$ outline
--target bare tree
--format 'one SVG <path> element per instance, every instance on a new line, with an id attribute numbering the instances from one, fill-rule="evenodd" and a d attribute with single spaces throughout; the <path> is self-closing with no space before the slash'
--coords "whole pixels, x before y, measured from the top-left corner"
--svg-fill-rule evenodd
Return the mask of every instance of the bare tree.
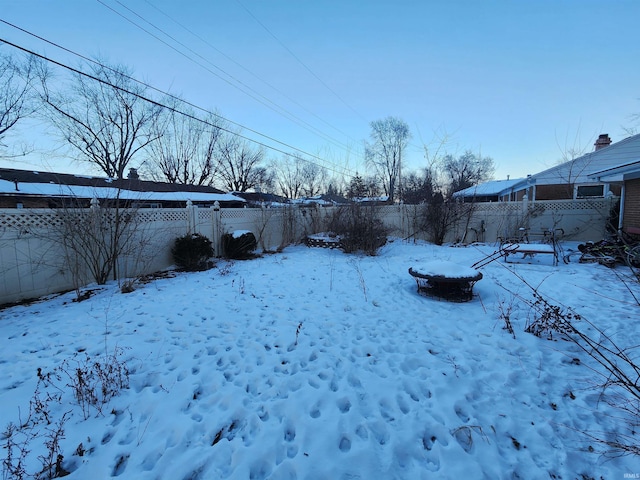
<path id="1" fill-rule="evenodd" d="M 35 110 L 32 93 L 32 86 L 34 78 L 34 61 L 31 57 L 27 57 L 23 61 L 12 56 L 2 54 L 0 58 L 0 148 L 7 148 L 4 140 L 8 132 L 22 119 L 32 114 Z M 11 153 L 5 153 L 6 156 L 11 156 Z"/>
<path id="2" fill-rule="evenodd" d="M 449 186 L 449 195 L 455 192 L 491 179 L 495 170 L 494 160 L 488 157 L 477 156 L 468 150 L 459 157 L 447 155 L 442 159 L 441 166 L 442 171 Z"/>
<path id="3" fill-rule="evenodd" d="M 219 162 L 215 157 L 216 149 L 223 136 L 223 123 L 220 116 L 214 113 L 209 114 L 204 121 L 197 118 L 191 108 L 183 113 L 173 109 L 164 113 L 161 121 L 154 123 L 155 135 L 159 139 L 149 145 L 150 158 L 147 164 L 151 171 L 151 176 L 168 182 L 189 185 L 212 185 L 218 172 Z"/>
<path id="4" fill-rule="evenodd" d="M 80 287 L 92 280 L 99 284 L 105 284 L 110 278 L 121 279 L 127 268 L 123 263 L 124 272 L 119 272 L 119 266 L 125 257 L 133 258 L 140 268 L 145 247 L 149 242 L 149 235 L 144 232 L 138 215 L 138 208 L 125 205 L 129 202 L 120 199 L 121 191 L 117 190 L 116 196 L 99 204 L 97 200 L 92 201 L 91 208 L 84 208 L 77 199 L 73 199 L 54 210 L 58 221 L 50 233 L 53 240 L 63 246 L 63 263 L 70 273 L 76 291 L 80 296 Z"/>
<path id="5" fill-rule="evenodd" d="M 459 203 L 445 198 L 440 192 L 436 192 L 430 201 L 422 206 L 422 224 L 420 229 L 426 233 L 429 241 L 437 245 L 442 245 L 451 231 L 453 230 L 460 221 L 470 218 L 474 210 L 475 205 L 471 203 Z M 456 242 L 463 241 L 463 238 L 455 238 Z"/>
<path id="6" fill-rule="evenodd" d="M 74 74 L 68 86 L 60 85 L 58 91 L 51 91 L 48 85 L 51 81 L 43 81 L 42 98 L 47 108 L 45 114 L 61 135 L 80 154 L 80 159 L 91 163 L 98 167 L 110 178 L 124 178 L 127 168 L 138 152 L 158 138 L 152 126 L 158 119 L 161 108 L 141 98 L 145 93 L 146 89 L 132 79 L 127 68 L 121 66 L 112 68 L 97 62 L 90 65 L 90 77 L 78 73 Z"/>
<path id="7" fill-rule="evenodd" d="M 344 196 L 345 192 L 347 189 L 346 181 L 345 177 L 339 175 L 333 174 L 328 178 L 327 183 L 327 187 L 326 192 L 328 195 L 339 196 Z"/>
<path id="8" fill-rule="evenodd" d="M 273 165 L 276 172 L 276 180 L 280 194 L 290 199 L 298 198 L 303 193 L 303 166 L 304 162 L 302 158 L 294 154 L 287 155 Z"/>
<path id="9" fill-rule="evenodd" d="M 588 152 L 589 148 L 589 143 L 581 142 L 579 129 L 571 141 L 566 135 L 563 146 L 556 137 L 556 144 L 562 156 L 557 160 L 555 171 L 559 178 L 559 183 L 563 184 L 559 190 L 565 199 L 572 199 L 574 196 L 574 190 L 577 179 L 584 176 L 589 172 L 597 169 L 597 157 L 592 159 L 591 157 L 595 150 Z M 575 160 L 582 159 L 579 161 Z"/>
<path id="10" fill-rule="evenodd" d="M 263 147 L 252 147 L 248 141 L 232 134 L 227 134 L 218 144 L 220 166 L 218 176 L 223 187 L 230 191 L 244 192 L 252 188 L 258 187 L 262 189 L 268 189 L 273 183 L 273 175 L 260 164 L 264 161 L 265 153 Z"/>
<path id="11" fill-rule="evenodd" d="M 318 195 L 324 190 L 328 176 L 327 169 L 317 164 L 310 161 L 305 161 L 302 167 L 302 181 L 303 179 L 302 190 L 306 196 L 311 197 Z"/>
<path id="12" fill-rule="evenodd" d="M 394 200 L 399 179 L 401 177 L 402 157 L 410 136 L 409 127 L 405 122 L 395 117 L 390 116 L 384 119 L 371 122 L 371 143 L 365 142 L 365 157 L 368 163 L 375 168 L 377 175 L 381 178 L 384 189 L 390 200 Z"/>

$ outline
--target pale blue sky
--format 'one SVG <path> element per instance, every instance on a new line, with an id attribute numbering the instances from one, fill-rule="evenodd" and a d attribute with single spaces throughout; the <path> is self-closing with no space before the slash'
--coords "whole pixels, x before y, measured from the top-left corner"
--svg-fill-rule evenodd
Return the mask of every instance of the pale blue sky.
<path id="1" fill-rule="evenodd" d="M 171 91 L 202 107 L 214 109 L 237 123 L 350 169 L 364 171 L 361 142 L 369 136 L 369 122 L 392 115 L 407 121 L 414 135 L 407 157 L 409 169 L 424 165 L 423 144 L 438 146 L 433 134 L 450 134 L 445 148 L 453 154 L 469 149 L 495 159 L 498 178 L 522 176 L 553 166 L 567 148 L 591 147 L 598 134 L 609 133 L 614 142 L 628 136 L 623 128 L 634 126 L 631 116 L 640 112 L 640 1 L 572 0 L 508 1 L 252 0 L 202 1 L 120 0 L 0 0 L 0 18 L 84 55 L 97 56 L 133 67 L 135 76 L 163 90 Z M 0 23 L 0 37 L 76 66 L 79 60 Z M 28 168 L 62 169 L 63 160 L 31 156 Z M 115 13 L 114 9 L 200 63 L 189 60 Z M 263 105 L 270 102 L 298 118 L 294 122 Z M 233 86 L 238 80 L 263 100 L 262 104 Z M 311 124 L 312 133 L 299 123 Z"/>

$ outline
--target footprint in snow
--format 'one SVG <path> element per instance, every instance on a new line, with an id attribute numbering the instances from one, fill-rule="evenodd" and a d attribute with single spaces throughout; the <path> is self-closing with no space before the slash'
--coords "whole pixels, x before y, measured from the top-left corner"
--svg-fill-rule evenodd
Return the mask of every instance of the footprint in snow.
<path id="1" fill-rule="evenodd" d="M 284 440 L 287 442 L 291 442 L 295 439 L 296 433 L 295 434 L 295 429 L 292 425 L 288 425 L 284 433 Z"/>
<path id="2" fill-rule="evenodd" d="M 356 428 L 355 433 L 359 438 L 363 440 L 367 440 L 369 436 L 366 428 L 364 425 L 360 425 Z"/>
<path id="3" fill-rule="evenodd" d="M 125 470 L 128 462 L 129 456 L 129 454 L 124 454 L 119 456 L 116 460 L 111 476 L 120 476 Z"/>
<path id="4" fill-rule="evenodd" d="M 258 412 L 258 417 L 259 417 L 261 421 L 266 422 L 268 421 L 270 416 L 269 415 L 268 411 L 263 407 L 261 407 Z"/>
<path id="5" fill-rule="evenodd" d="M 337 392 L 339 388 L 338 381 L 334 376 L 331 381 L 329 387 L 331 391 L 336 392 Z"/>
<path id="6" fill-rule="evenodd" d="M 295 458 L 298 452 L 298 447 L 295 445 L 291 445 L 287 447 L 287 457 L 291 459 Z"/>
<path id="7" fill-rule="evenodd" d="M 347 397 L 346 397 L 339 399 L 336 403 L 341 413 L 348 413 L 351 407 L 351 403 Z"/>
<path id="8" fill-rule="evenodd" d="M 362 385 L 358 377 L 357 378 L 354 374 L 350 373 L 347 378 L 348 383 L 351 387 L 356 388 L 362 388 Z"/>
<path id="9" fill-rule="evenodd" d="M 469 422 L 470 418 L 469 416 L 464 409 L 463 405 L 457 404 L 454 406 L 455 412 L 459 419 L 463 421 L 465 423 Z"/>
<path id="10" fill-rule="evenodd" d="M 110 442 L 114 435 L 115 431 L 113 430 L 108 430 L 103 436 L 101 442 L 102 445 L 108 444 Z"/>
<path id="11" fill-rule="evenodd" d="M 342 436 L 339 442 L 339 450 L 345 453 L 350 451 L 351 449 L 351 440 L 346 436 Z"/>
<path id="12" fill-rule="evenodd" d="M 396 398 L 397 403 L 400 410 L 405 415 L 410 412 L 410 409 L 405 399 L 399 394 L 398 394 Z"/>
<path id="13" fill-rule="evenodd" d="M 311 418 L 318 418 L 321 416 L 321 412 L 319 406 L 315 406 L 317 407 L 312 408 L 309 414 L 310 414 Z"/>
<path id="14" fill-rule="evenodd" d="M 375 421 L 369 424 L 369 429 L 374 438 L 380 445 L 384 445 L 388 443 L 390 436 L 388 429 L 385 422 Z"/>
<path id="15" fill-rule="evenodd" d="M 143 460 L 141 464 L 141 469 L 144 471 L 151 471 L 155 469 L 157 463 L 162 456 L 162 451 L 156 451 L 148 454 Z"/>
<path id="16" fill-rule="evenodd" d="M 308 379 L 308 384 L 315 389 L 319 389 L 320 385 L 318 382 L 313 379 L 309 378 L 311 379 Z"/>

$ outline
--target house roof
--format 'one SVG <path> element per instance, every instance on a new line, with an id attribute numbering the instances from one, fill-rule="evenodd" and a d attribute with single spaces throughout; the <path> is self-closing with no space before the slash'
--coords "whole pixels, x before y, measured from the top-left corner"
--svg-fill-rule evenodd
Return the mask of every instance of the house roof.
<path id="1" fill-rule="evenodd" d="M 284 197 L 270 193 L 258 192 L 235 192 L 229 192 L 234 195 L 242 198 L 248 202 L 256 205 L 261 204 L 272 206 L 277 206 L 287 204 L 288 200 Z"/>
<path id="2" fill-rule="evenodd" d="M 359 197 L 355 197 L 352 199 L 354 202 L 363 204 L 368 203 L 374 204 L 377 203 L 384 203 L 389 202 L 389 196 L 383 195 L 385 196 L 381 196 Z"/>
<path id="3" fill-rule="evenodd" d="M 348 199 L 337 195 L 331 194 L 319 194 L 319 195 L 291 200 L 291 203 L 302 205 L 306 205 L 313 204 L 325 206 L 344 205 L 350 203 Z"/>
<path id="4" fill-rule="evenodd" d="M 245 200 L 212 187 L 174 184 L 169 183 L 146 181 L 135 179 L 123 179 L 117 180 L 100 177 L 0 168 L 0 195 L 5 196 L 26 195 L 51 197 L 100 198 L 114 198 L 118 193 L 120 198 L 130 200 L 165 201 L 234 202 L 245 202 Z"/>
<path id="5" fill-rule="evenodd" d="M 606 182 L 620 182 L 622 181 L 640 178 L 640 155 L 638 160 L 593 172 L 589 176 L 597 181 Z"/>
<path id="6" fill-rule="evenodd" d="M 452 197 L 475 197 L 498 196 L 502 193 L 509 190 L 514 186 L 526 179 L 518 178 L 517 179 L 499 180 L 495 180 L 472 186 L 454 193 Z"/>
<path id="7" fill-rule="evenodd" d="M 590 152 L 575 159 L 558 165 L 533 175 L 513 186 L 517 188 L 525 187 L 530 184 L 543 185 L 551 185 L 561 183 L 586 184 L 594 182 L 593 172 L 599 171 L 629 163 L 640 159 L 640 134 L 627 138 L 595 151 Z"/>

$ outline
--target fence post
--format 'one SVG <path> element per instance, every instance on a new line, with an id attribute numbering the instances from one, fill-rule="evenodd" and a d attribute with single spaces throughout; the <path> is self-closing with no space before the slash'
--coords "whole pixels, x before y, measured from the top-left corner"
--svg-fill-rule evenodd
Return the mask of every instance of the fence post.
<path id="1" fill-rule="evenodd" d="M 214 254 L 216 257 L 220 257 L 220 241 L 221 219 L 220 203 L 216 200 L 212 208 L 212 213 L 211 217 L 212 221 L 212 241 L 214 249 Z"/>
<path id="2" fill-rule="evenodd" d="M 195 208 L 193 205 L 191 200 L 187 200 L 186 204 L 187 216 L 187 234 L 192 234 L 196 233 L 195 230 L 196 223 L 195 220 Z"/>

